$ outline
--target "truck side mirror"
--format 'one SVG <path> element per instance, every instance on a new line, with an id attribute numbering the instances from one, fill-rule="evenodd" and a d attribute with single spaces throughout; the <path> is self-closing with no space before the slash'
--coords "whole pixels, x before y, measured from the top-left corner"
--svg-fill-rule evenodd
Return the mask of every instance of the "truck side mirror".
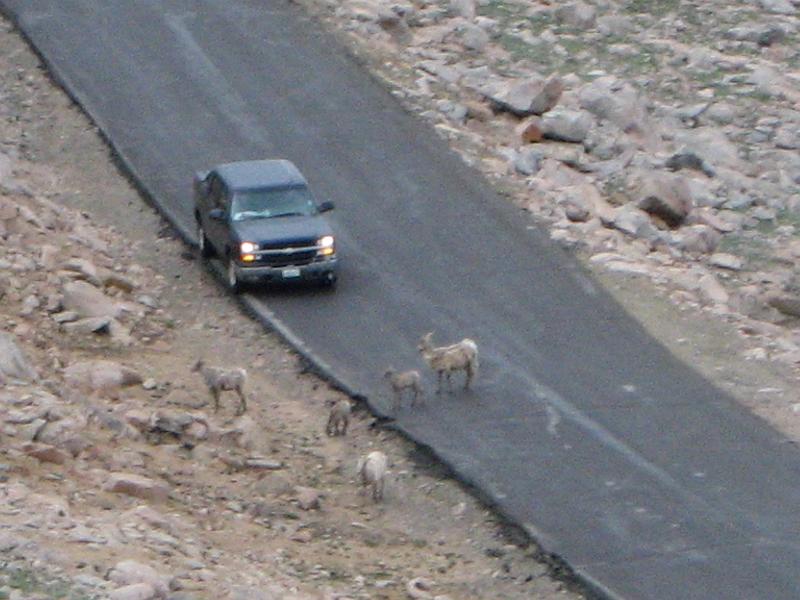
<path id="1" fill-rule="evenodd" d="M 224 209 L 220 208 L 213 208 L 208 212 L 209 217 L 214 220 L 223 220 L 225 217 L 225 213 Z"/>
<path id="2" fill-rule="evenodd" d="M 318 207 L 319 212 L 322 213 L 327 212 L 334 209 L 335 207 L 333 202 L 329 201 L 326 201 L 321 203 Z"/>

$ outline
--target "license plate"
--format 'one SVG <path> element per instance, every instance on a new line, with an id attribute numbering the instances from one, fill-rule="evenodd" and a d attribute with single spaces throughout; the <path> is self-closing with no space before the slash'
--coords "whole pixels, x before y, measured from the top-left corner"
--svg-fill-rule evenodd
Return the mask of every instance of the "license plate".
<path id="1" fill-rule="evenodd" d="M 300 268 L 287 268 L 282 270 L 282 274 L 283 278 L 295 278 L 300 277 Z"/>

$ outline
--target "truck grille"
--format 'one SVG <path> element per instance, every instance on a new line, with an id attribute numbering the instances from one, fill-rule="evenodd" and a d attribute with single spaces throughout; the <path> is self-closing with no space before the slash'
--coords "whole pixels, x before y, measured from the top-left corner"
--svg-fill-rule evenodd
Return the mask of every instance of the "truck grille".
<path id="1" fill-rule="evenodd" d="M 286 254 L 285 253 L 277 254 L 268 254 L 260 256 L 256 263 L 273 267 L 300 266 L 311 264 L 316 254 L 316 249 L 309 251 L 299 251 Z"/>
<path id="2" fill-rule="evenodd" d="M 313 261 L 317 254 L 316 239 L 306 239 L 302 240 L 296 240 L 275 242 L 262 244 L 260 250 L 256 253 L 257 257 L 256 264 L 273 267 L 303 266 L 309 264 Z"/>

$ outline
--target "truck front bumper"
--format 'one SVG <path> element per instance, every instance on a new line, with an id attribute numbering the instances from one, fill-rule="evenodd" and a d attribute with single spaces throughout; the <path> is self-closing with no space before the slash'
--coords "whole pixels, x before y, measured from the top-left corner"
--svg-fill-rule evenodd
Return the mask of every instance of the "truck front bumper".
<path id="1" fill-rule="evenodd" d="M 333 283 L 337 278 L 338 261 L 336 257 L 329 259 L 298 266 L 273 267 L 267 266 L 247 266 L 240 263 L 237 267 L 237 275 L 240 281 L 249 283 L 268 282 L 284 282 L 311 281 L 323 283 Z"/>

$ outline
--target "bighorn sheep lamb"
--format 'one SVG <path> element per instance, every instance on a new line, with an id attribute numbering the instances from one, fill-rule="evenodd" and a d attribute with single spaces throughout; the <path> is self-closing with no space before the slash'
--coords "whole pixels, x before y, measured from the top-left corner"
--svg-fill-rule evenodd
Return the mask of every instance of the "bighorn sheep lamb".
<path id="1" fill-rule="evenodd" d="M 477 345 L 473 340 L 466 338 L 455 344 L 441 347 L 433 347 L 431 340 L 433 332 L 429 332 L 422 337 L 418 346 L 419 351 L 428 365 L 437 375 L 437 393 L 441 393 L 442 377 L 446 376 L 449 390 L 451 386 L 451 376 L 454 371 L 463 370 L 466 375 L 464 389 L 468 389 L 472 381 L 477 374 L 478 364 L 478 350 Z"/>
<path id="2" fill-rule="evenodd" d="M 349 419 L 352 409 L 351 403 L 346 399 L 343 398 L 332 402 L 328 420 L 326 427 L 326 435 L 331 436 L 346 435 L 349 423 Z"/>
<path id="3" fill-rule="evenodd" d="M 405 390 L 410 390 L 412 394 L 412 398 L 411 407 L 415 406 L 420 398 L 423 396 L 423 392 L 420 373 L 415 370 L 410 370 L 402 372 L 397 372 L 391 367 L 385 371 L 384 376 L 388 381 L 394 395 L 394 409 L 396 410 L 400 408 L 402 401 L 402 395 Z"/>
<path id="4" fill-rule="evenodd" d="M 204 360 L 201 359 L 196 362 L 192 368 L 192 372 L 200 372 L 214 400 L 214 409 L 216 413 L 219 409 L 219 398 L 222 391 L 235 391 L 239 398 L 240 404 L 237 414 L 243 414 L 247 409 L 247 405 L 244 390 L 247 379 L 247 371 L 243 368 L 230 368 L 212 367 L 205 364 Z"/>
<path id="5" fill-rule="evenodd" d="M 373 501 L 383 500 L 384 483 L 387 471 L 387 467 L 388 461 L 386 455 L 380 451 L 373 451 L 359 459 L 356 470 L 362 487 L 370 487 Z"/>

